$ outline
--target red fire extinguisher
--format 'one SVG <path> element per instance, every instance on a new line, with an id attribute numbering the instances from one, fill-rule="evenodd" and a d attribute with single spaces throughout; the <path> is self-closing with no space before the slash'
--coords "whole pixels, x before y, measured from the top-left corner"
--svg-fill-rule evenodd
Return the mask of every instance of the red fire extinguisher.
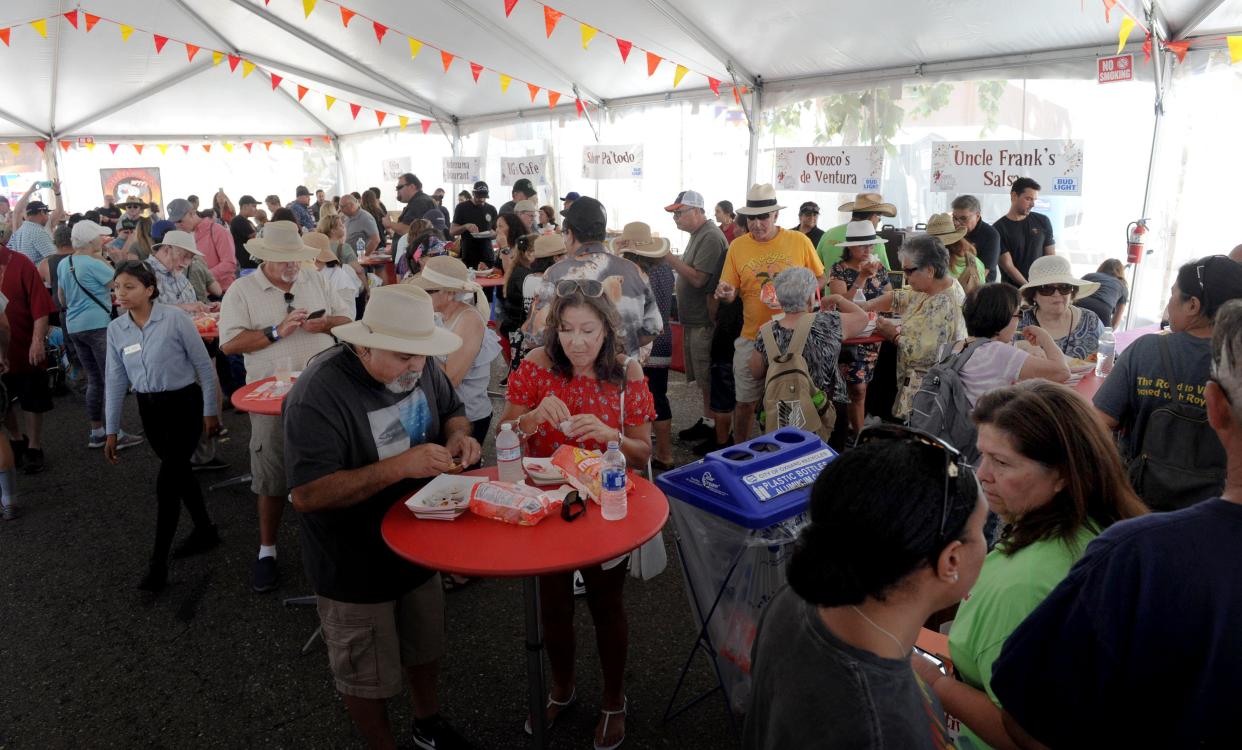
<path id="1" fill-rule="evenodd" d="M 1127 264 L 1137 265 L 1141 260 L 1144 253 L 1144 242 L 1143 235 L 1147 232 L 1146 219 L 1141 219 L 1130 223 L 1127 227 Z"/>

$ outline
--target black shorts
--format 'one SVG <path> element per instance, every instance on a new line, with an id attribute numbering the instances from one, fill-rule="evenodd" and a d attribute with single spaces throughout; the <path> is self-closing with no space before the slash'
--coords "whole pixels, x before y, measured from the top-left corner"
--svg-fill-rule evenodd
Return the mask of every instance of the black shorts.
<path id="1" fill-rule="evenodd" d="M 723 361 L 712 361 L 710 368 L 710 408 L 717 413 L 723 413 L 732 412 L 736 406 L 734 377 L 732 361 L 730 359 Z"/>
<path id="2" fill-rule="evenodd" d="M 4 374 L 2 379 L 7 391 L 6 404 L 16 401 L 23 411 L 40 414 L 51 411 L 53 407 L 52 397 L 47 372 L 40 370 L 32 372 L 13 373 Z"/>

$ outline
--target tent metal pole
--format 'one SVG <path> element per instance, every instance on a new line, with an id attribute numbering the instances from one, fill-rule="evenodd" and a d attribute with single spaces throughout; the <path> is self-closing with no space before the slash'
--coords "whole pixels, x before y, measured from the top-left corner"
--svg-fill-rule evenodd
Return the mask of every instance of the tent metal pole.
<path id="1" fill-rule="evenodd" d="M 341 149 L 340 140 L 339 136 L 333 135 L 332 140 L 333 147 L 337 162 L 338 183 L 336 192 L 340 195 L 344 193 L 346 183 L 344 169 L 344 161 Z"/>
<path id="2" fill-rule="evenodd" d="M 1179 40 L 1184 39 L 1193 32 L 1224 3 L 1224 0 L 1205 0 L 1189 19 L 1184 26 L 1174 31 L 1170 29 L 1170 39 Z"/>
<path id="3" fill-rule="evenodd" d="M 165 91 L 187 80 L 204 72 L 212 67 L 209 60 L 198 65 L 186 69 L 175 75 L 153 84 L 134 94 L 129 94 L 125 98 L 59 129 L 58 133 L 67 133 L 77 131 L 100 120 L 129 107 L 150 97 Z"/>
<path id="4" fill-rule="evenodd" d="M 709 52 L 743 85 L 750 87 L 756 83 L 757 77 L 749 71 L 743 68 L 733 56 L 712 36 L 698 26 L 667 0 L 648 0 L 649 4 L 667 18 L 683 32 Z"/>
<path id="5" fill-rule="evenodd" d="M 752 89 L 752 102 L 751 109 L 747 113 L 750 135 L 748 153 L 747 181 L 746 190 L 755 183 L 757 169 L 758 153 L 761 123 L 761 115 L 763 104 L 763 89 L 761 84 L 756 84 Z"/>
<path id="6" fill-rule="evenodd" d="M 267 68 L 281 70 L 309 81 L 315 81 L 392 107 L 409 110 L 413 113 L 431 115 L 426 109 L 408 101 L 367 89 L 363 89 L 315 71 L 310 70 L 260 55 L 240 50 L 236 53 L 244 58 Z"/>
<path id="7" fill-rule="evenodd" d="M 57 16 L 59 20 L 59 24 L 57 28 L 52 60 L 49 117 L 49 128 L 52 132 L 56 132 L 56 116 L 58 93 L 61 40 L 67 20 L 63 16 L 63 10 L 64 4 L 63 0 L 58 0 Z"/>
<path id="8" fill-rule="evenodd" d="M 24 128 L 45 139 L 50 139 L 51 135 L 47 133 L 40 128 L 0 107 L 0 117 Z M 11 138 L 7 140 L 15 140 Z"/>

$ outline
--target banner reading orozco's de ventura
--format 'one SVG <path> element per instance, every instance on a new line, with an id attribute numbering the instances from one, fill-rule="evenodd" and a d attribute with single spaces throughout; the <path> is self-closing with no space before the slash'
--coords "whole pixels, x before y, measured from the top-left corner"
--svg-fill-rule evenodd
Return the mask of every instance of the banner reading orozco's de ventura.
<path id="1" fill-rule="evenodd" d="M 777 149 L 774 156 L 775 185 L 778 189 L 829 192 L 846 192 L 879 191 L 883 162 L 883 149 L 879 147 L 816 147 Z"/>
<path id="2" fill-rule="evenodd" d="M 1024 141 L 977 141 L 933 142 L 931 169 L 932 191 L 960 193 L 1008 193 L 1012 182 L 1020 177 L 1030 177 L 1041 185 L 1041 194 L 1074 196 L 1081 195 L 1084 145 L 1079 140 L 1028 140 Z"/>
<path id="3" fill-rule="evenodd" d="M 443 157 L 443 180 L 451 183 L 473 183 L 481 180 L 483 157 Z"/>
<path id="4" fill-rule="evenodd" d="M 501 177 L 500 184 L 508 186 L 523 178 L 531 180 L 533 184 L 546 184 L 546 173 L 547 155 L 535 155 L 524 157 L 501 157 Z"/>
<path id="5" fill-rule="evenodd" d="M 643 147 L 640 143 L 631 145 L 607 145 L 583 146 L 582 178 L 586 179 L 641 179 L 643 175 Z"/>

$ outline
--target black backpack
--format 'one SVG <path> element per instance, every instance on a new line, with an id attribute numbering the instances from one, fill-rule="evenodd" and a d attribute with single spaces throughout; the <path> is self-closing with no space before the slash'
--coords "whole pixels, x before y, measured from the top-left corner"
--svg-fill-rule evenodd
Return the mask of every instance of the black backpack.
<path id="1" fill-rule="evenodd" d="M 1155 409 L 1148 418 L 1142 440 L 1128 466 L 1129 477 L 1136 492 L 1151 509 L 1159 511 L 1178 510 L 1221 494 L 1225 482 L 1226 452 L 1208 422 L 1205 408 L 1177 401 L 1179 392 L 1189 392 L 1190 387 L 1175 381 L 1166 336 L 1158 336 L 1159 346 L 1168 388 L 1175 401 Z"/>
<path id="2" fill-rule="evenodd" d="M 973 464 L 977 464 L 979 454 L 976 446 L 977 430 L 970 416 L 972 410 L 960 377 L 960 371 L 978 349 L 991 339 L 979 338 L 971 342 L 961 351 L 950 355 L 929 370 L 913 398 L 909 420 L 910 426 L 936 436 L 953 446 Z"/>

